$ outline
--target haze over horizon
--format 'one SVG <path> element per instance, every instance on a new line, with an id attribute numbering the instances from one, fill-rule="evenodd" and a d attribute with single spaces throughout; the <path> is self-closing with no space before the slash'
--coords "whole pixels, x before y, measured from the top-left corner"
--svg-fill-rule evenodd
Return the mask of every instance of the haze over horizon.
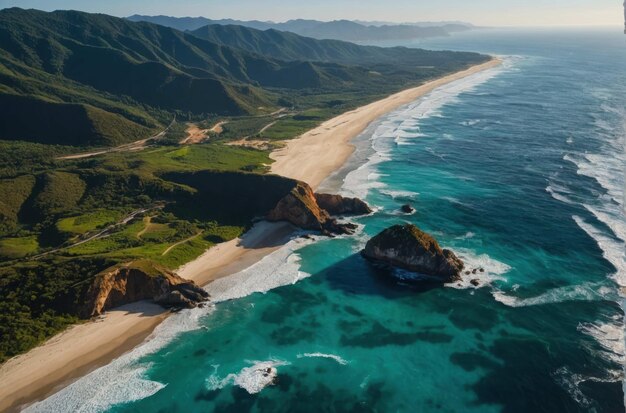
<path id="1" fill-rule="evenodd" d="M 261 2 L 254 0 L 191 0 L 178 5 L 164 0 L 140 0 L 131 2 L 119 0 L 86 3 L 79 0 L 0 0 L 0 8 L 14 7 L 33 8 L 48 11 L 63 9 L 70 9 L 108 14 L 123 17 L 135 14 L 150 15 L 165 15 L 177 17 L 201 16 L 213 19 L 266 20 L 279 22 L 294 19 L 338 20 L 342 19 L 372 21 L 408 22 L 443 21 L 460 20 L 478 25 L 499 26 L 542 26 L 623 25 L 622 3 L 615 0 L 529 0 L 521 4 L 513 0 L 478 0 L 469 4 L 464 0 L 442 0 L 435 4 L 421 0 L 392 0 L 395 7 L 390 7 L 390 3 L 373 0 L 322 0 L 314 3 L 280 0 L 268 0 Z"/>

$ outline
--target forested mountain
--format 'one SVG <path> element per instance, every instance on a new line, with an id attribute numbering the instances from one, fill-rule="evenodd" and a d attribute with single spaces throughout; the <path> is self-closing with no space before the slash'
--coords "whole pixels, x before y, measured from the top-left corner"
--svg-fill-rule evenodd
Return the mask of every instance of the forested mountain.
<path id="1" fill-rule="evenodd" d="M 148 23 L 135 23 L 115 17 L 70 11 L 45 12 L 13 8 L 0 11 L 0 110 L 6 121 L 0 122 L 0 138 L 29 140 L 52 143 L 77 143 L 74 137 L 69 138 L 71 142 L 59 142 L 56 136 L 81 135 L 84 144 L 105 145 L 146 137 L 168 122 L 177 111 L 205 114 L 211 113 L 237 115 L 255 112 L 259 106 L 272 106 L 272 101 L 261 88 L 334 88 L 367 75 L 367 69 L 324 63 L 279 61 L 242 50 L 237 50 L 169 28 Z M 26 115 L 41 112 L 45 110 L 51 117 L 35 117 Z"/>
<path id="2" fill-rule="evenodd" d="M 203 17 L 182 17 L 134 15 L 127 18 L 132 21 L 146 21 L 182 30 L 195 30 L 207 25 L 237 25 L 262 30 L 272 29 L 291 32 L 299 35 L 321 39 L 333 39 L 349 41 L 367 41 L 392 40 L 447 36 L 451 33 L 462 31 L 471 30 L 474 26 L 463 23 L 423 23 L 403 24 L 358 22 L 346 20 L 339 20 L 324 22 L 315 20 L 297 19 L 281 23 L 268 22 L 255 20 L 251 21 L 245 21 L 229 19 L 214 20 Z"/>
<path id="3" fill-rule="evenodd" d="M 239 26 L 208 26 L 191 33 L 151 23 L 72 11 L 46 12 L 14 8 L 0 10 L 0 361 L 31 348 L 85 315 L 79 309 L 86 303 L 88 287 L 102 270 L 131 261 L 148 261 L 171 270 L 197 257 L 213 244 L 238 237 L 251 223 L 252 217 L 265 214 L 251 200 L 264 199 L 273 188 L 258 186 L 271 161 L 270 150 L 339 114 L 434 78 L 486 61 L 490 57 L 473 53 L 437 52 L 399 48 L 365 47 L 339 41 L 321 41 L 275 30 L 261 31 Z M 207 193 L 182 178 L 197 173 Z M 186 142 L 194 129 L 201 135 L 197 142 Z M 146 139 L 171 126 L 148 143 Z M 303 28 L 311 22 L 298 21 Z"/>
<path id="4" fill-rule="evenodd" d="M 210 41 L 242 50 L 284 60 L 306 60 L 337 63 L 353 65 L 378 66 L 392 65 L 395 69 L 404 68 L 415 71 L 416 67 L 424 67 L 429 66 L 446 69 L 450 66 L 455 66 L 461 61 L 471 62 L 478 61 L 483 57 L 476 54 L 444 51 L 431 51 L 427 50 L 401 47 L 392 47 L 388 48 L 372 46 L 364 46 L 338 40 L 319 40 L 273 29 L 264 31 L 242 26 L 213 24 L 188 32 L 194 35 Z"/>

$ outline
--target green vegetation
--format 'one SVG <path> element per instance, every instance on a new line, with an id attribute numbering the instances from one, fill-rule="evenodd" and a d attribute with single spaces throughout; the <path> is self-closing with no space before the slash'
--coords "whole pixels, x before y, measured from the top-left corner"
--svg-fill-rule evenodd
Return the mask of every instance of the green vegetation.
<path id="1" fill-rule="evenodd" d="M 39 181 L 37 185 L 37 192 L 29 203 L 26 214 L 30 215 L 27 220 L 43 221 L 48 217 L 71 211 L 75 208 L 85 192 L 86 187 L 86 183 L 76 174 L 58 171 L 44 173 L 39 177 Z"/>
<path id="2" fill-rule="evenodd" d="M 404 88 L 420 84 L 429 79 L 488 59 L 479 54 L 365 47 L 342 42 L 320 41 L 274 31 L 265 33 L 241 28 L 186 33 L 148 23 L 137 23 L 109 16 L 66 11 L 48 13 L 14 8 L 0 10 L 0 362 L 30 348 L 78 319 L 78 311 L 95 276 L 106 268 L 133 260 L 174 269 L 203 253 L 209 247 L 241 235 L 254 219 L 265 215 L 296 183 L 288 179 L 265 174 L 271 161 L 268 151 L 231 145 L 233 140 L 245 138 L 264 140 L 271 148 L 312 128 L 334 116 Z M 189 121 L 207 130 L 220 121 L 225 121 L 222 133 L 210 133 L 207 143 L 180 146 Z M 96 157 L 61 159 L 61 155 L 98 151 L 111 146 L 117 147 Z"/>
<path id="3" fill-rule="evenodd" d="M 411 85 L 415 85 L 435 76 L 484 61 L 488 57 L 472 53 L 434 52 L 416 49 L 367 47 L 339 41 L 322 41 L 276 31 L 266 32 L 240 27 L 208 26 L 191 34 L 145 22 L 137 23 L 115 17 L 69 11 L 44 12 L 12 8 L 0 10 L 0 119 L 0 139 L 69 145 L 110 146 L 146 138 L 165 126 L 176 115 L 184 119 L 200 120 L 210 115 L 243 115 L 268 113 L 301 94 L 316 95 L 336 93 L 352 95 L 386 93 Z"/>
<path id="4" fill-rule="evenodd" d="M 465 23 L 443 23 L 426 27 L 421 25 L 403 24 L 386 24 L 381 26 L 346 20 L 324 21 L 296 19 L 278 23 L 257 20 L 245 21 L 229 19 L 213 20 L 202 17 L 189 17 L 151 16 L 134 15 L 127 18 L 132 21 L 144 21 L 175 28 L 184 31 L 207 31 L 232 30 L 233 26 L 245 33 L 244 29 L 248 27 L 267 32 L 268 37 L 274 36 L 278 33 L 285 32 L 294 33 L 308 38 L 327 39 L 338 39 L 350 41 L 371 41 L 409 39 L 432 37 L 447 36 L 452 33 L 471 30 L 473 25 Z M 254 38 L 242 36 L 242 40 L 253 42 Z M 265 54 L 269 54 L 272 50 L 265 50 Z M 292 56 L 289 60 L 298 59 Z"/>
<path id="5" fill-rule="evenodd" d="M 115 263 L 101 258 L 76 259 L 70 260 L 60 257 L 51 257 L 39 261 L 19 263 L 8 267 L 0 267 L 0 362 L 15 355 L 28 350 L 70 325 L 79 321 L 76 315 L 81 298 L 94 275 Z"/>
<path id="6" fill-rule="evenodd" d="M 28 236 L 16 238 L 4 238 L 0 239 L 0 258 L 5 258 L 9 259 L 20 258 L 27 255 L 34 254 L 39 248 L 37 237 L 33 235 L 34 236 Z"/>
<path id="7" fill-rule="evenodd" d="M 59 232 L 72 234 L 73 235 L 80 235 L 106 226 L 114 223 L 120 220 L 122 216 L 122 211 L 118 210 L 103 210 L 105 209 L 89 212 L 81 215 L 59 219 L 56 224 L 56 227 Z"/>
<path id="8" fill-rule="evenodd" d="M 28 175 L 10 179 L 0 180 L 0 235 L 8 233 L 17 229 L 18 214 L 22 206 L 31 194 L 33 188 L 35 184 L 35 177 Z"/>

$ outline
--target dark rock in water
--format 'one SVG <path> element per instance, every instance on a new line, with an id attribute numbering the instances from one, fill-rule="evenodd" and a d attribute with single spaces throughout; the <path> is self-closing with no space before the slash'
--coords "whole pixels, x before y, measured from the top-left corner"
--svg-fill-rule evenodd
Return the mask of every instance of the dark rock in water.
<path id="1" fill-rule="evenodd" d="M 357 227 L 356 225 L 349 223 L 341 223 L 331 217 L 328 211 L 319 205 L 315 195 L 309 185 L 303 182 L 298 182 L 296 186 L 283 198 L 279 202 L 276 206 L 267 216 L 268 221 L 287 221 L 300 228 L 318 231 L 325 235 L 338 234 L 352 234 Z M 323 202 L 329 205 L 334 212 L 343 211 L 353 211 L 349 213 L 366 212 L 371 212 L 365 203 L 357 199 L 343 198 L 339 196 L 322 196 Z"/>
<path id="2" fill-rule="evenodd" d="M 327 212 L 331 215 L 364 215 L 369 214 L 373 211 L 365 202 L 358 198 L 354 198 L 342 197 L 341 195 L 325 194 L 316 193 L 315 198 L 319 207 Z"/>
<path id="3" fill-rule="evenodd" d="M 405 213 L 410 214 L 416 211 L 415 210 L 410 204 L 406 204 L 401 206 L 401 211 Z"/>
<path id="4" fill-rule="evenodd" d="M 86 301 L 80 312 L 81 316 L 86 317 L 96 316 L 111 308 L 143 300 L 153 300 L 164 307 L 191 308 L 208 300 L 209 294 L 192 281 L 187 280 L 149 260 L 140 260 L 129 263 L 115 266 L 103 271 L 95 277 L 86 294 Z"/>
<path id="5" fill-rule="evenodd" d="M 476 274 L 477 273 L 477 269 L 473 269 L 472 272 L 472 274 Z"/>
<path id="6" fill-rule="evenodd" d="M 479 284 L 479 280 L 477 279 L 472 279 L 471 281 L 470 279 L 470 284 L 472 284 L 474 286 L 478 286 Z"/>
<path id="7" fill-rule="evenodd" d="M 482 268 L 481 268 L 478 270 L 482 273 L 486 271 Z"/>
<path id="8" fill-rule="evenodd" d="M 466 276 L 467 275 L 471 274 L 471 272 L 469 271 L 465 271 Z"/>
<path id="9" fill-rule="evenodd" d="M 165 307 L 188 308 L 192 308 L 196 307 L 196 303 L 186 297 L 179 291 L 170 291 L 159 296 L 154 299 L 156 303 Z"/>
<path id="10" fill-rule="evenodd" d="M 386 229 L 368 241 L 362 255 L 369 259 L 380 261 L 411 271 L 426 275 L 432 276 L 445 283 L 450 283 L 459 280 L 464 266 L 463 262 L 450 250 L 442 249 L 434 238 L 422 231 L 414 225 L 408 224 L 404 225 L 396 225 Z"/>

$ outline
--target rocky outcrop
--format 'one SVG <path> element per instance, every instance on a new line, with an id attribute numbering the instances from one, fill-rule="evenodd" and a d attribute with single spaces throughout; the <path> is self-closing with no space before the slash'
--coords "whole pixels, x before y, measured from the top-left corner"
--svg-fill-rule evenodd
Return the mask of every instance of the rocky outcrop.
<path id="1" fill-rule="evenodd" d="M 411 271 L 434 277 L 439 281 L 446 283 L 458 281 L 464 266 L 463 262 L 450 250 L 442 249 L 434 238 L 413 225 L 408 224 L 404 225 L 396 225 L 386 229 L 368 241 L 362 255 L 369 259 L 379 261 Z"/>
<path id="2" fill-rule="evenodd" d="M 344 198 L 339 196 L 315 195 L 309 185 L 303 182 L 298 182 L 294 188 L 284 197 L 279 201 L 275 208 L 270 211 L 266 218 L 270 221 L 287 221 L 299 228 L 318 231 L 328 235 L 337 234 L 352 234 L 357 226 L 350 223 L 340 223 L 330 215 L 366 213 L 364 211 L 372 212 L 365 203 L 357 199 Z M 322 203 L 331 208 L 331 213 L 318 203 L 318 196 Z"/>
<path id="3" fill-rule="evenodd" d="M 110 268 L 97 275 L 86 294 L 86 302 L 80 312 L 83 317 L 90 317 L 99 315 L 109 309 L 141 300 L 151 300 L 165 307 L 192 308 L 203 302 L 208 300 L 209 294 L 193 282 L 182 278 L 174 273 L 150 261 L 142 260 Z"/>
<path id="4" fill-rule="evenodd" d="M 331 215 L 335 216 L 342 215 L 364 215 L 369 214 L 373 211 L 365 202 L 358 198 L 354 198 L 344 197 L 340 195 L 332 194 L 324 194 L 316 193 L 315 198 L 319 207 L 327 211 Z"/>
<path id="5" fill-rule="evenodd" d="M 405 204 L 401 206 L 401 210 L 402 212 L 407 214 L 411 214 L 415 212 L 415 209 L 409 204 Z"/>

